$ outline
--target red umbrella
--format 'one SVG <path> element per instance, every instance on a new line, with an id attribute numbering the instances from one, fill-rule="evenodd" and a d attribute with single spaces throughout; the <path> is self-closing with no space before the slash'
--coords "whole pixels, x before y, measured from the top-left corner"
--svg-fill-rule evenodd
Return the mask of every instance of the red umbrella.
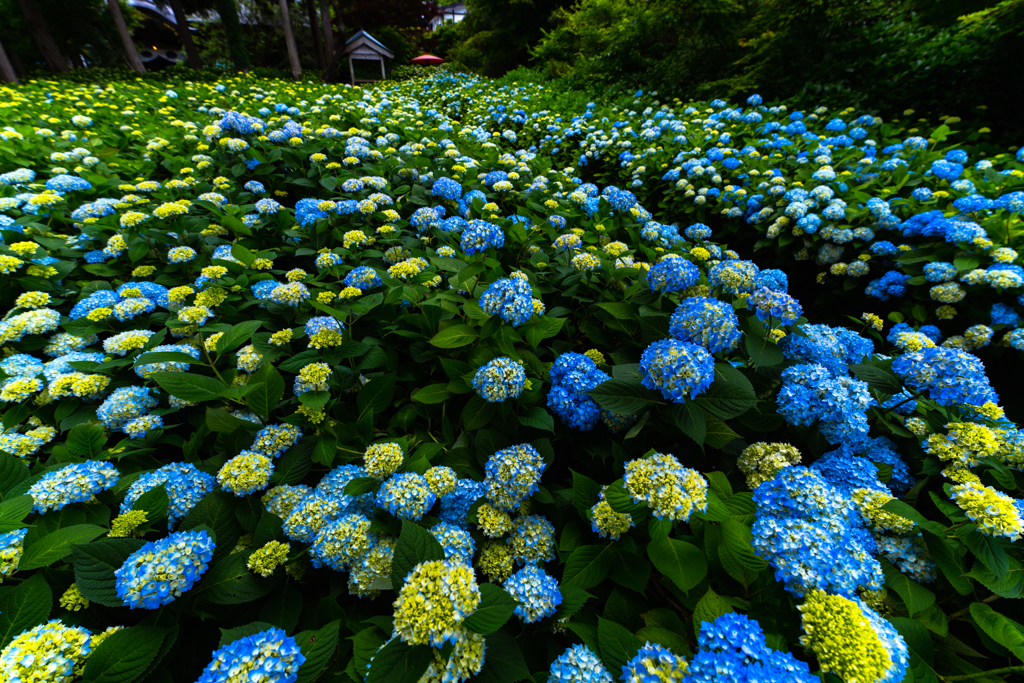
<path id="1" fill-rule="evenodd" d="M 426 66 L 437 65 L 445 62 L 445 60 L 439 57 L 429 54 L 425 54 L 409 60 L 411 63 Z"/>

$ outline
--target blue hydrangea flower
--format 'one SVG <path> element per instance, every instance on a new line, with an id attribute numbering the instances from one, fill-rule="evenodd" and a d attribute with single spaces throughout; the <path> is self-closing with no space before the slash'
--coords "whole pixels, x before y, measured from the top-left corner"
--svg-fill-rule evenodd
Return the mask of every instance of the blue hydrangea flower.
<path id="1" fill-rule="evenodd" d="M 463 231 L 461 237 L 461 249 L 468 255 L 484 252 L 489 248 L 499 248 L 504 245 L 505 237 L 500 227 L 482 220 L 476 219 L 471 221 Z"/>
<path id="2" fill-rule="evenodd" d="M 800 466 L 782 468 L 773 479 L 758 486 L 754 493 L 754 501 L 757 505 L 756 519 L 752 529 L 752 543 L 756 552 L 774 566 L 776 579 L 785 583 L 786 590 L 799 597 L 814 588 L 851 598 L 861 586 L 877 591 L 884 581 L 880 565 L 872 555 L 877 551 L 870 533 L 863 526 L 852 502 L 847 496 L 824 480 L 816 471 Z"/>
<path id="3" fill-rule="evenodd" d="M 376 272 L 371 267 L 365 266 L 360 266 L 355 268 L 347 274 L 343 281 L 347 287 L 355 287 L 364 290 L 383 285 L 382 280 Z"/>
<path id="4" fill-rule="evenodd" d="M 791 654 L 768 648 L 764 634 L 758 623 L 743 615 L 731 612 L 720 616 L 713 622 L 702 622 L 698 638 L 698 650 L 687 668 L 685 680 L 689 683 L 718 683 L 722 681 L 732 681 L 804 683 L 816 683 L 819 679 L 810 673 L 807 663 L 795 659 Z"/>
<path id="5" fill-rule="evenodd" d="M 457 482 L 455 490 L 441 497 L 439 517 L 442 521 L 464 529 L 468 528 L 467 516 L 470 509 L 477 500 L 485 496 L 486 488 L 485 483 L 469 479 L 461 479 Z"/>
<path id="6" fill-rule="evenodd" d="M 143 474 L 131 484 L 120 509 L 122 513 L 127 512 L 143 494 L 159 486 L 164 485 L 170 504 L 167 514 L 169 527 L 173 528 L 178 519 L 182 518 L 205 496 L 214 488 L 216 481 L 213 476 L 200 471 L 194 465 L 187 463 L 171 463 L 151 472 Z"/>
<path id="7" fill-rule="evenodd" d="M 688 393 L 691 400 L 710 386 L 714 379 L 714 361 L 710 354 L 703 348 L 694 344 L 673 339 L 665 339 L 653 343 L 647 347 L 641 356 L 640 366 L 643 377 L 641 383 L 647 388 L 660 390 L 665 398 L 674 402 L 683 403 Z"/>
<path id="8" fill-rule="evenodd" d="M 586 645 L 577 644 L 570 647 L 552 663 L 547 683 L 613 683 L 613 677 L 595 653 L 590 650 Z M 647 679 L 640 679 L 643 683 L 647 683 Z"/>
<path id="9" fill-rule="evenodd" d="M 453 201 L 460 199 L 462 192 L 462 185 L 456 181 L 446 177 L 436 178 L 433 184 L 431 192 L 433 196 L 439 197 L 442 199 Z"/>
<path id="10" fill-rule="evenodd" d="M 647 275 L 649 285 L 652 291 L 669 292 L 683 290 L 696 284 L 700 277 L 700 272 L 694 264 L 680 256 L 671 258 L 664 258 L 650 269 Z"/>
<path id="11" fill-rule="evenodd" d="M 187 531 L 174 533 L 156 542 L 150 542 L 129 556 L 115 572 L 117 596 L 130 608 L 156 609 L 162 605 L 168 604 L 191 588 L 207 570 L 215 545 L 213 541 L 205 531 Z"/>
<path id="12" fill-rule="evenodd" d="M 479 300 L 479 306 L 486 313 L 490 315 L 500 315 L 503 320 L 513 325 L 519 325 L 527 321 L 534 314 L 532 290 L 526 277 L 518 273 L 509 278 L 499 279 L 488 287 Z"/>
<path id="13" fill-rule="evenodd" d="M 787 293 L 773 291 L 765 287 L 758 287 L 750 297 L 749 301 L 754 307 L 757 318 L 763 322 L 773 318 L 783 324 L 793 324 L 802 314 L 802 308 L 797 300 Z"/>
<path id="14" fill-rule="evenodd" d="M 503 585 L 505 589 L 518 603 L 514 613 L 525 623 L 533 623 L 554 614 L 558 606 L 563 601 L 557 580 L 535 565 L 530 564 L 524 567 L 507 579 Z"/>
<path id="15" fill-rule="evenodd" d="M 372 546 L 374 539 L 370 531 L 370 520 L 361 514 L 347 514 L 327 522 L 318 532 L 310 548 L 310 558 L 314 567 L 319 568 L 325 565 L 336 571 L 344 571 L 353 563 L 358 561 Z"/>
<path id="16" fill-rule="evenodd" d="M 522 391 L 526 380 L 524 367 L 520 364 L 507 357 L 501 357 L 492 360 L 477 370 L 472 381 L 473 388 L 480 397 L 491 403 L 499 403 L 511 398 L 518 398 Z"/>
<path id="17" fill-rule="evenodd" d="M 497 451 L 490 457 L 485 465 L 485 478 L 486 494 L 489 501 L 495 508 L 508 512 L 518 509 L 522 501 L 538 490 L 539 481 L 547 465 L 536 449 L 532 445 L 524 443 Z"/>
<path id="18" fill-rule="evenodd" d="M 916 392 L 927 391 L 930 398 L 942 405 L 964 404 L 978 406 L 990 401 L 998 404 L 998 397 L 990 385 L 982 362 L 975 356 L 959 349 L 942 347 L 929 347 L 917 352 L 904 354 L 893 361 L 892 371 L 903 380 L 908 388 Z"/>
<path id="19" fill-rule="evenodd" d="M 874 343 L 851 330 L 844 328 L 815 324 L 801 326 L 807 336 L 788 335 L 781 340 L 779 345 L 786 358 L 797 362 L 822 365 L 833 375 L 848 375 L 848 365 L 861 363 L 874 352 Z"/>
<path id="20" fill-rule="evenodd" d="M 89 501 L 92 496 L 111 487 L 121 475 L 112 464 L 99 461 L 88 461 L 70 465 L 43 475 L 41 479 L 31 486 L 28 492 L 35 504 L 32 510 L 41 514 L 53 510 L 59 510 L 67 504 Z"/>
<path id="21" fill-rule="evenodd" d="M 157 405 L 157 400 L 151 396 L 149 387 L 122 387 L 115 390 L 108 396 L 96 411 L 97 417 L 108 429 L 121 430 L 129 421 L 142 416 Z"/>
<path id="22" fill-rule="evenodd" d="M 612 378 L 604 372 L 598 369 L 593 360 L 581 354 L 571 352 L 562 354 L 557 358 L 550 371 L 552 387 L 548 395 L 547 404 L 563 422 L 575 429 L 589 432 L 601 417 L 601 409 L 595 401 L 585 393 Z"/>
<path id="23" fill-rule="evenodd" d="M 741 336 L 735 311 L 731 304 L 710 297 L 691 297 L 683 300 L 673 314 L 670 320 L 669 333 L 679 341 L 688 342 L 702 346 L 712 353 L 732 350 L 737 347 Z"/>
<path id="24" fill-rule="evenodd" d="M 436 497 L 432 491 L 426 478 L 413 472 L 405 472 L 393 476 L 384 483 L 377 495 L 376 502 L 378 507 L 388 510 L 392 514 L 400 519 L 419 520 L 434 504 Z"/>
<path id="25" fill-rule="evenodd" d="M 306 660 L 294 638 L 290 637 L 281 629 L 271 628 L 255 634 L 246 636 L 222 646 L 213 653 L 211 660 L 196 683 L 238 683 L 257 680 L 267 683 L 295 683 L 298 677 L 298 670 Z"/>
<path id="26" fill-rule="evenodd" d="M 444 550 L 446 559 L 453 559 L 471 565 L 475 550 L 475 543 L 468 531 L 455 525 L 444 522 L 440 522 L 428 530 L 441 545 Z"/>
<path id="27" fill-rule="evenodd" d="M 786 369 L 782 375 L 783 385 L 779 392 L 777 400 L 779 414 L 791 424 L 809 426 L 817 422 L 822 434 L 830 443 L 837 444 L 845 441 L 856 442 L 865 440 L 868 432 L 866 410 L 877 402 L 871 396 L 866 383 L 846 376 L 834 377 L 824 366 L 816 364 L 801 364 Z"/>

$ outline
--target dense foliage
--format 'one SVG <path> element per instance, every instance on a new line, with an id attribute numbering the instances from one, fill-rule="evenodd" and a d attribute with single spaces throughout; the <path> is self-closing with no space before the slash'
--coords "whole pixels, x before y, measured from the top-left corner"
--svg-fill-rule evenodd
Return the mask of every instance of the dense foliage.
<path id="1" fill-rule="evenodd" d="M 754 102 L 743 112 L 719 102 L 632 112 L 594 103 L 579 114 L 551 108 L 567 100 L 536 86 L 507 86 L 442 72 L 369 90 L 244 78 L 162 85 L 137 80 L 94 86 L 38 82 L 0 92 L 0 268 L 4 273 L 0 402 L 0 680 L 209 681 L 445 681 L 1010 680 L 1022 667 L 1023 436 L 1005 415 L 981 361 L 961 342 L 938 345 L 932 329 L 894 326 L 873 315 L 855 330 L 821 324 L 788 293 L 787 274 L 742 258 L 719 238 L 741 233 L 759 175 L 779 177 L 788 212 L 797 200 L 809 163 L 839 171 L 814 182 L 847 201 L 850 219 L 868 220 L 854 193 L 897 194 L 933 183 L 944 130 L 905 146 L 903 173 L 852 172 L 801 153 L 811 140 L 756 155 L 731 143 L 784 113 Z M 972 180 L 993 195 L 1020 176 L 1012 156 Z M 737 175 L 728 195 L 695 185 L 714 163 Z M 637 168 L 695 178 L 692 191 L 671 177 L 662 191 Z M 721 200 L 728 220 L 706 226 L 695 213 Z M 583 171 L 619 185 L 584 183 Z M 993 249 L 968 241 L 980 260 Z"/>
<path id="2" fill-rule="evenodd" d="M 1024 57 L 1024 4 L 1019 0 L 719 0 L 582 0 L 574 3 L 528 0 L 513 3 L 470 0 L 468 19 L 442 33 L 438 50 L 463 66 L 491 76 L 528 64 L 569 81 L 573 87 L 599 92 L 610 87 L 642 88 L 681 98 L 746 97 L 755 91 L 772 101 L 787 99 L 839 107 L 851 106 L 890 118 L 910 105 L 933 117 L 945 114 L 971 118 L 1012 133 L 1021 131 L 1016 93 L 1022 86 L 1020 74 L 1006 67 Z M 474 50 L 477 42 L 489 48 Z"/>

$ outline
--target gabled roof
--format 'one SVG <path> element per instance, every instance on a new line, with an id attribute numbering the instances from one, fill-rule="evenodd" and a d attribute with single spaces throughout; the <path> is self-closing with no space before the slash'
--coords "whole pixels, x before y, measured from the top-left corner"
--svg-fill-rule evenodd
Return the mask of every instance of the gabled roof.
<path id="1" fill-rule="evenodd" d="M 364 30 L 360 30 L 346 41 L 346 47 L 343 54 L 347 54 L 353 52 L 362 47 L 388 58 L 393 58 L 394 54 L 384 45 Z"/>

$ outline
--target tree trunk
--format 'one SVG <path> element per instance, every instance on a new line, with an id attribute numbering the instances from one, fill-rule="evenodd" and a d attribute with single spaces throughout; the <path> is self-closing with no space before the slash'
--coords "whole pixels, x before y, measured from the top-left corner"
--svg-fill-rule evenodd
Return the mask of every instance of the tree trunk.
<path id="1" fill-rule="evenodd" d="M 18 84 L 18 79 L 3 47 L 2 43 L 0 43 L 0 79 L 14 84 Z"/>
<path id="2" fill-rule="evenodd" d="M 189 67 L 193 69 L 198 69 L 202 68 L 202 62 L 198 51 L 193 41 L 188 20 L 180 0 L 168 0 L 172 8 L 177 26 L 177 31 L 185 49 L 188 59 Z"/>
<path id="3" fill-rule="evenodd" d="M 139 73 L 144 73 L 145 69 L 143 65 L 139 54 L 135 47 L 132 39 L 121 11 L 119 0 L 108 0 L 110 11 L 124 48 L 126 59 L 130 68 Z"/>
<path id="4" fill-rule="evenodd" d="M 229 52 L 233 63 L 236 70 L 246 72 L 250 69 L 250 61 L 245 47 L 241 28 L 234 0 L 216 0 L 215 5 L 217 11 L 220 16 L 224 29 Z"/>
<path id="5" fill-rule="evenodd" d="M 280 12 L 284 33 L 285 40 L 292 76 L 294 80 L 299 80 L 301 75 L 301 69 L 298 55 L 290 21 L 288 7 L 288 0 L 279 0 Z"/>
<path id="6" fill-rule="evenodd" d="M 316 8 L 314 0 L 304 0 L 312 39 L 318 67 L 323 72 L 326 66 L 320 35 L 320 31 Z"/>
<path id="7" fill-rule="evenodd" d="M 68 62 L 62 55 L 53 37 L 43 16 L 32 0 L 18 0 L 19 5 L 32 33 L 37 46 L 50 69 L 57 73 L 67 73 L 70 69 Z"/>
<path id="8" fill-rule="evenodd" d="M 337 63 L 333 38 L 333 29 L 331 19 L 330 8 L 327 0 L 320 0 L 320 7 L 321 23 L 324 36 L 324 45 L 325 61 L 324 80 L 329 83 L 334 81 L 336 76 L 335 72 Z"/>

